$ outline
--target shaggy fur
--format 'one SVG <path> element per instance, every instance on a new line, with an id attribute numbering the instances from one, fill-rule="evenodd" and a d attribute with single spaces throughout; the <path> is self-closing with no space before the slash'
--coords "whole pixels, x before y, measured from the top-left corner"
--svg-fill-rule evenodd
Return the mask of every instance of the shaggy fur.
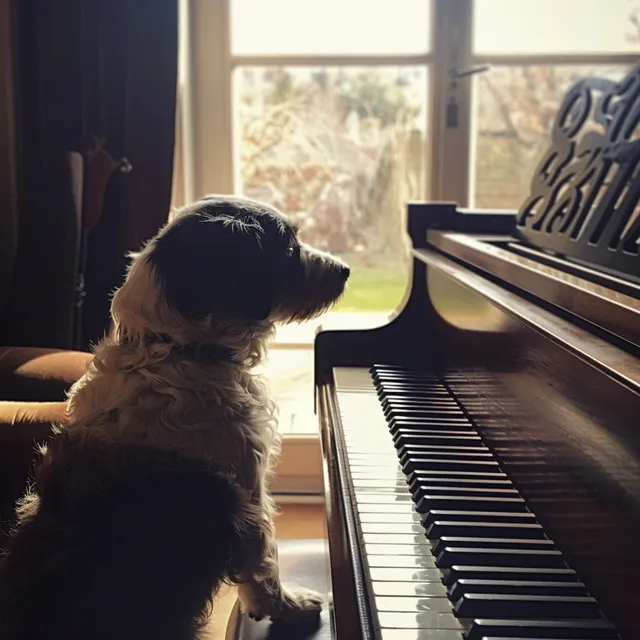
<path id="1" fill-rule="evenodd" d="M 266 485 L 272 461 L 279 448 L 274 407 L 264 384 L 250 370 L 262 360 L 276 323 L 306 320 L 327 310 L 341 295 L 350 270 L 343 263 L 298 241 L 296 231 L 281 214 L 261 204 L 241 199 L 212 196 L 185 208 L 133 259 L 124 284 L 111 301 L 115 336 L 99 344 L 86 374 L 71 389 L 68 405 L 69 421 L 44 452 L 31 488 L 17 507 L 18 523 L 0 568 L 0 636 L 3 640 L 104 639 L 188 640 L 197 636 L 219 585 L 224 581 L 237 582 L 243 609 L 256 619 L 267 615 L 293 623 L 319 614 L 321 597 L 305 589 L 289 592 L 280 585 L 273 522 L 274 507 Z"/>

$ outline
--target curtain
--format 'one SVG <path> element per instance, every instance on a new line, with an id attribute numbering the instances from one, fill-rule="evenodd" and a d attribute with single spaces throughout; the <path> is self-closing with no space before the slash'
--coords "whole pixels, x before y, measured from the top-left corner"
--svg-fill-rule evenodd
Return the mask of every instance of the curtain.
<path id="1" fill-rule="evenodd" d="M 123 280 L 127 252 L 139 249 L 167 219 L 171 202 L 178 52 L 178 0 L 15 0 L 19 126 L 19 276 L 13 289 L 20 293 L 13 315 L 13 343 L 86 348 L 108 331 L 110 294 Z M 68 154 L 73 149 L 85 149 L 87 138 L 99 139 L 106 154 L 129 172 L 111 168 L 103 180 L 85 181 L 84 199 L 101 203 L 84 228 L 78 220 L 71 193 Z M 79 343 L 74 344 L 76 276 L 83 243 L 86 263 Z M 86 193 L 97 184 L 101 185 L 100 193 Z"/>

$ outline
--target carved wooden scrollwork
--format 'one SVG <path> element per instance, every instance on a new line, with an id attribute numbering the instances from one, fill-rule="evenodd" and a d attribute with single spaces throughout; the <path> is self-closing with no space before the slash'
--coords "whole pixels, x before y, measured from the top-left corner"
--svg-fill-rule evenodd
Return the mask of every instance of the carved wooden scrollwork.
<path id="1" fill-rule="evenodd" d="M 640 64 L 619 82 L 598 78 L 583 79 L 568 89 L 553 125 L 550 147 L 532 177 L 530 194 L 520 209 L 516 221 L 516 235 L 527 244 L 635 278 L 640 277 Z"/>

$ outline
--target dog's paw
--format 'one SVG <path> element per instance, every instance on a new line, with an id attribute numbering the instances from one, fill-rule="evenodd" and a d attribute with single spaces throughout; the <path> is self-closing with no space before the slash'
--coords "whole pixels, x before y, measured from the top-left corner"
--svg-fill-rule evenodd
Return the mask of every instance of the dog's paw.
<path id="1" fill-rule="evenodd" d="M 268 616 L 273 620 L 293 624 L 301 623 L 318 617 L 322 608 L 323 599 L 321 595 L 309 589 L 299 588 L 288 590 L 283 590 L 278 599 L 273 599 L 250 589 L 240 587 L 239 592 L 241 610 L 254 620 L 259 621 Z"/>
<path id="2" fill-rule="evenodd" d="M 270 617 L 275 621 L 280 621 L 293 624 L 309 621 L 318 617 L 322 609 L 323 598 L 319 593 L 305 588 L 299 588 L 290 590 L 283 590 L 282 599 L 277 609 L 270 613 Z"/>

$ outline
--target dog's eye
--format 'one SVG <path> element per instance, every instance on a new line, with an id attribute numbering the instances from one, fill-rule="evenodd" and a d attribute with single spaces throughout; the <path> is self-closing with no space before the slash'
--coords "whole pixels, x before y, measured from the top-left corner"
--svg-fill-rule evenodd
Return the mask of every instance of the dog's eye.
<path id="1" fill-rule="evenodd" d="M 291 244 L 291 245 L 287 247 L 285 254 L 287 258 L 294 258 L 298 256 L 299 256 L 300 249 L 299 245 L 295 244 Z"/>

